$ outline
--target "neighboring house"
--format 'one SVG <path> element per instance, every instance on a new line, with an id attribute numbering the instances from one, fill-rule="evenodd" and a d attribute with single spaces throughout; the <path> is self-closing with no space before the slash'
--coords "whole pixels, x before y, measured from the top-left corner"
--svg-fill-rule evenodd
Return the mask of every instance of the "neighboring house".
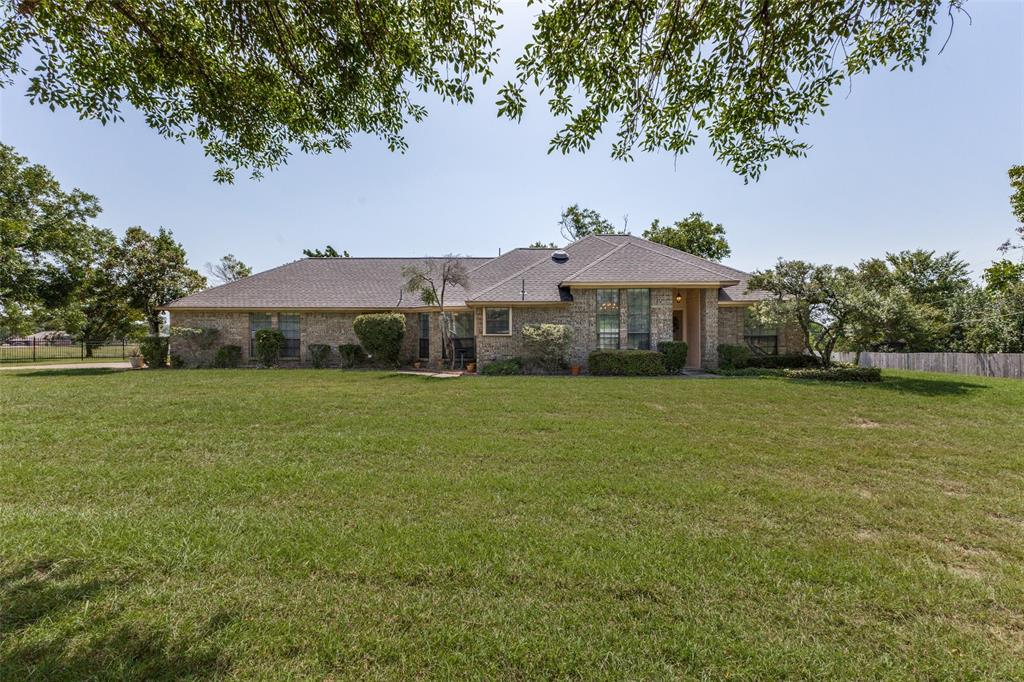
<path id="1" fill-rule="evenodd" d="M 64 331 L 54 330 L 42 331 L 26 336 L 10 338 L 5 341 L 6 345 L 25 346 L 69 346 L 74 343 L 73 337 Z"/>
<path id="2" fill-rule="evenodd" d="M 568 324 L 573 330 L 571 361 L 586 367 L 588 353 L 599 348 L 655 348 L 661 340 L 687 341 L 689 368 L 716 368 L 718 344 L 748 344 L 766 353 L 800 352 L 802 348 L 797 330 L 753 327 L 746 310 L 766 293 L 746 290 L 748 274 L 632 235 L 589 236 L 561 249 L 519 248 L 495 258 L 462 258 L 469 278 L 469 286 L 448 288 L 445 311 L 453 315 L 457 360 L 484 363 L 522 355 L 524 323 Z M 246 362 L 252 358 L 252 340 L 259 329 L 280 328 L 285 338 L 284 358 L 306 363 L 308 344 L 359 343 L 352 328 L 355 317 L 366 312 L 397 311 L 407 317 L 403 360 L 418 358 L 438 366 L 443 360 L 438 308 L 424 305 L 417 295 L 403 291 L 402 266 L 424 262 L 422 258 L 311 258 L 294 262 L 169 303 L 172 327 L 219 328 L 218 343 L 240 345 Z"/>

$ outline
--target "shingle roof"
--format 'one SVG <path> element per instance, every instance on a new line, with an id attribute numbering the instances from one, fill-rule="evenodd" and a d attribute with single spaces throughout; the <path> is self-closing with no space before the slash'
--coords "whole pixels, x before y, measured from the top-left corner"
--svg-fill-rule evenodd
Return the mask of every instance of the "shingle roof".
<path id="1" fill-rule="evenodd" d="M 311 258 L 292 262 L 252 276 L 199 292 L 171 303 L 166 308 L 246 308 L 250 309 L 349 308 L 381 309 L 422 307 L 423 303 L 415 296 L 403 291 L 402 267 L 424 262 L 424 258 Z M 459 286 L 447 291 L 446 304 L 456 306 L 463 305 L 465 293 Z M 468 269 L 473 269 L 491 258 L 460 258 Z"/>
<path id="2" fill-rule="evenodd" d="M 724 302 L 758 301 L 767 295 L 763 292 L 746 292 L 747 273 L 630 235 L 604 235 L 587 237 L 564 247 L 569 259 L 560 263 L 551 258 L 555 249 L 515 249 L 495 258 L 460 258 L 468 272 L 469 286 L 449 288 L 445 304 L 451 306 L 488 302 L 526 302 L 547 303 L 571 300 L 568 287 L 574 284 L 629 283 L 680 285 L 691 283 L 720 285 L 719 299 Z M 423 307 L 419 297 L 403 292 L 402 268 L 434 258 L 317 258 L 300 260 L 177 300 L 165 307 L 172 310 L 197 308 L 286 309 L 332 308 L 337 309 L 386 309 Z"/>

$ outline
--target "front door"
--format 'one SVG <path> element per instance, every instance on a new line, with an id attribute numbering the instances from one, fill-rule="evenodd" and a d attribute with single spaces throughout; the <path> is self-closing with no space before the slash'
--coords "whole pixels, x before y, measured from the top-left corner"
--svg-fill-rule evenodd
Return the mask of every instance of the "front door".
<path id="1" fill-rule="evenodd" d="M 675 310 L 673 313 L 673 340 L 677 342 L 681 342 L 685 340 L 684 310 Z"/>

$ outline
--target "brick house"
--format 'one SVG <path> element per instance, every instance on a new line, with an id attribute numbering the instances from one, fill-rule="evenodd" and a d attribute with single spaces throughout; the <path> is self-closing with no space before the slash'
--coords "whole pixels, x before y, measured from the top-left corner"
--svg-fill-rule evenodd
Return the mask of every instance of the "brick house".
<path id="1" fill-rule="evenodd" d="M 458 362 L 475 360 L 480 364 L 522 355 L 522 325 L 543 322 L 565 324 L 573 328 L 572 362 L 585 366 L 589 352 L 598 348 L 655 348 L 660 340 L 686 341 L 689 347 L 687 365 L 693 368 L 716 368 L 718 344 L 748 344 L 765 353 L 802 352 L 798 328 L 764 329 L 755 325 L 746 311 L 766 293 L 746 290 L 747 273 L 630 235 L 602 235 L 583 238 L 562 249 L 518 248 L 495 258 L 463 258 L 469 286 L 449 288 L 445 298 L 446 313 L 451 314 Z M 245 363 L 252 358 L 252 339 L 259 328 L 279 328 L 285 336 L 284 363 L 306 364 L 309 344 L 359 343 L 352 328 L 355 317 L 366 312 L 394 311 L 406 315 L 406 334 L 402 360 L 420 359 L 434 367 L 443 362 L 439 311 L 403 290 L 402 267 L 423 262 L 422 258 L 318 258 L 300 260 L 174 301 L 167 306 L 173 327 L 218 328 L 218 344 L 240 345 Z"/>

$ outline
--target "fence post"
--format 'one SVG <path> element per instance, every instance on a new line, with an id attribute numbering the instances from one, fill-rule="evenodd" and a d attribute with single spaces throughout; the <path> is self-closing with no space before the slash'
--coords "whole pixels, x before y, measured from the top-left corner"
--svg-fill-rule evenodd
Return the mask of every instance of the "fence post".
<path id="1" fill-rule="evenodd" d="M 123 361 L 126 357 L 125 352 L 125 341 L 126 340 L 122 339 L 122 359 Z"/>
<path id="2" fill-rule="evenodd" d="M 36 345 L 37 339 L 33 335 L 32 342 L 32 351 L 33 349 L 32 357 L 34 363 L 36 360 Z"/>
<path id="3" fill-rule="evenodd" d="M 83 340 L 80 345 L 80 359 L 84 360 L 85 356 L 85 348 L 86 342 L 87 341 Z"/>

